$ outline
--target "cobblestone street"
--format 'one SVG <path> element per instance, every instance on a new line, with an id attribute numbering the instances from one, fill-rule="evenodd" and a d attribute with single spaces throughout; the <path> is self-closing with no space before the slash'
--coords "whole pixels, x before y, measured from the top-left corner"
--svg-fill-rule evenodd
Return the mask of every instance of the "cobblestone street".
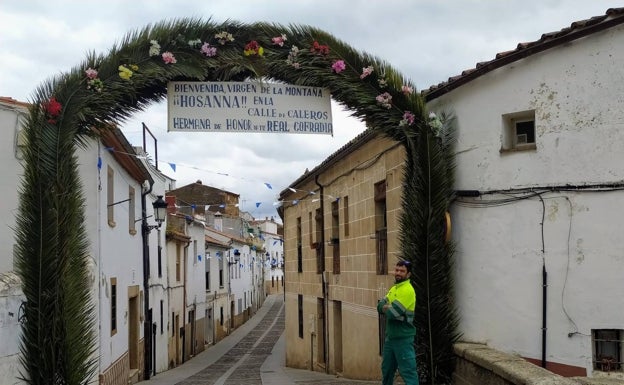
<path id="1" fill-rule="evenodd" d="M 255 328 L 217 361 L 194 375 L 177 384 L 182 385 L 206 385 L 217 384 L 240 385 L 262 384 L 260 368 L 269 355 L 284 330 L 284 301 L 280 299 L 275 301 L 268 312 Z"/>
<path id="2" fill-rule="evenodd" d="M 235 331 L 231 337 L 237 332 L 239 340 L 226 349 L 219 349 L 229 343 L 224 340 L 177 368 L 161 373 L 139 385 L 258 385 L 264 384 L 279 385 L 310 385 L 314 384 L 333 385 L 372 385 L 380 382 L 350 380 L 323 373 L 284 367 L 285 342 L 283 334 L 285 329 L 284 304 L 282 295 L 274 295 L 268 297 L 263 307 L 245 324 Z"/>

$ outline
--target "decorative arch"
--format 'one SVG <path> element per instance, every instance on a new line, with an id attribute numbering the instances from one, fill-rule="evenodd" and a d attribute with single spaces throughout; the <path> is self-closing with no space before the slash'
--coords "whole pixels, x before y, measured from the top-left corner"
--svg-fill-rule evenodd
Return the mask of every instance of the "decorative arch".
<path id="1" fill-rule="evenodd" d="M 417 314 L 419 370 L 423 382 L 445 381 L 452 371 L 452 344 L 457 338 L 457 320 L 450 294 L 452 288 L 451 269 L 452 243 L 444 242 L 444 218 L 452 195 L 453 173 L 453 130 L 451 121 L 427 114 L 423 97 L 415 91 L 414 84 L 386 62 L 367 53 L 362 53 L 324 31 L 308 26 L 228 22 L 219 23 L 197 19 L 181 19 L 152 25 L 128 34 L 105 55 L 90 53 L 82 63 L 38 87 L 34 93 L 25 129 L 28 144 L 24 153 L 25 167 L 16 229 L 17 245 L 17 266 L 27 301 L 21 346 L 24 375 L 30 384 L 85 384 L 92 378 L 97 366 L 91 358 L 96 345 L 93 318 L 94 305 L 89 299 L 87 256 L 88 249 L 83 210 L 84 200 L 77 168 L 76 150 L 108 125 L 125 121 L 135 113 L 165 98 L 167 82 L 172 80 L 201 81 L 240 81 L 248 79 L 264 79 L 305 86 L 325 87 L 331 91 L 332 98 L 347 108 L 369 128 L 404 144 L 406 158 L 400 236 L 401 254 L 415 262 L 413 275 L 418 294 Z"/>

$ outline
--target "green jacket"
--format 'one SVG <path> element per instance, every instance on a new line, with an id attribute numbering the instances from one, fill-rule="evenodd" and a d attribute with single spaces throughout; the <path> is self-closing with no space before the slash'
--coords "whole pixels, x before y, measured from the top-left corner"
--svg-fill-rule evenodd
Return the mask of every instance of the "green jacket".
<path id="1" fill-rule="evenodd" d="M 386 337 L 391 339 L 398 338 L 413 337 L 417 333 L 414 324 L 414 313 L 416 302 L 416 295 L 413 287 L 409 279 L 392 286 L 385 298 L 379 301 L 377 306 L 377 310 L 380 314 L 384 314 L 386 319 Z M 384 304 L 390 304 L 390 305 L 384 313 L 383 309 Z"/>

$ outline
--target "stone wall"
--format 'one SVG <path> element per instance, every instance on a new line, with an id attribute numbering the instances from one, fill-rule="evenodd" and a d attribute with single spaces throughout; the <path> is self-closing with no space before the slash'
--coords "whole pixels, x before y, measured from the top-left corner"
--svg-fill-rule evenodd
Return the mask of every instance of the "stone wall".
<path id="1" fill-rule="evenodd" d="M 457 358 L 455 371 L 453 375 L 453 385 L 460 385 L 617 385 L 624 385 L 624 381 L 611 378 L 593 378 L 579 377 L 565 378 L 533 364 L 520 357 L 494 350 L 482 344 L 468 343 L 457 343 L 454 348 Z"/>

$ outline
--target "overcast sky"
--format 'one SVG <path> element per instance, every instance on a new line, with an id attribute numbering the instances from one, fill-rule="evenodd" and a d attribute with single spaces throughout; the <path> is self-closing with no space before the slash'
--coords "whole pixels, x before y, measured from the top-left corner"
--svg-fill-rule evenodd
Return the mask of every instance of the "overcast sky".
<path id="1" fill-rule="evenodd" d="M 246 22 L 264 21 L 285 24 L 310 25 L 324 30 L 354 47 L 385 60 L 413 81 L 420 90 L 443 81 L 480 62 L 493 59 L 496 53 L 514 49 L 518 43 L 539 39 L 542 33 L 557 31 L 576 21 L 604 14 L 608 8 L 622 6 L 613 1 L 599 0 L 266 0 L 225 0 L 189 1 L 179 0 L 69 1 L 1 0 L 0 5 L 0 52 L 4 53 L 0 65 L 0 95 L 27 102 L 38 85 L 51 77 L 64 73 L 85 59 L 87 52 L 107 54 L 112 46 L 128 33 L 159 21 L 190 17 L 208 19 L 219 22 L 228 20 Z M 300 176 L 307 169 L 312 169 L 362 131 L 364 126 L 335 105 L 333 109 L 334 135 L 275 135 L 228 133 L 191 133 L 167 132 L 166 107 L 162 104 L 151 107 L 121 127 L 131 144 L 142 145 L 141 122 L 145 123 L 158 139 L 159 169 L 176 180 L 178 187 L 200 180 L 205 184 L 240 194 L 241 208 L 260 219 L 270 215 L 278 218 L 275 208 L 279 193 Z M 176 164 L 175 173 L 168 163 Z"/>

